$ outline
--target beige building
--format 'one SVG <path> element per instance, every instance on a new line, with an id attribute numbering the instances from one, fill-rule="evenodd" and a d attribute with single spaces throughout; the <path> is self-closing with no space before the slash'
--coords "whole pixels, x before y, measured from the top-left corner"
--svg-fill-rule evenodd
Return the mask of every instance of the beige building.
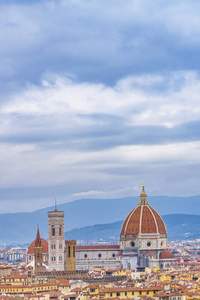
<path id="1" fill-rule="evenodd" d="M 106 267 L 112 269 L 117 269 L 121 267 L 122 265 L 120 257 L 120 245 L 93 245 L 89 246 L 77 246 L 76 249 L 76 268 L 79 270 L 84 270 L 86 269 L 91 270 L 96 266 Z"/>
<path id="2" fill-rule="evenodd" d="M 65 254 L 66 252 L 65 261 L 65 270 L 68 271 L 75 271 L 76 269 L 76 240 L 66 240 L 65 243 Z"/>
<path id="3" fill-rule="evenodd" d="M 64 246 L 65 248 L 64 239 L 64 212 L 62 211 L 58 211 L 56 207 L 54 211 L 48 212 L 48 225 L 49 245 L 49 270 L 55 270 L 60 271 L 64 270 Z"/>

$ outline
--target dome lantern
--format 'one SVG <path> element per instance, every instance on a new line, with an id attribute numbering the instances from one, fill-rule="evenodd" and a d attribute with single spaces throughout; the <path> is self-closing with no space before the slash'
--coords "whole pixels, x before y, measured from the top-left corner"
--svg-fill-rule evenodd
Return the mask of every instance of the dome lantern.
<path id="1" fill-rule="evenodd" d="M 147 195 L 144 188 L 144 184 L 143 183 L 142 190 L 142 191 L 140 195 L 140 200 L 138 204 L 139 205 L 148 205 L 149 204 L 147 200 Z"/>

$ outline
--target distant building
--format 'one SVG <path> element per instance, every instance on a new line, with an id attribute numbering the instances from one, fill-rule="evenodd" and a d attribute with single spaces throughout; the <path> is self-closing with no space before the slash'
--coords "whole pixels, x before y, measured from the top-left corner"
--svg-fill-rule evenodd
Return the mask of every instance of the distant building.
<path id="1" fill-rule="evenodd" d="M 41 239 L 42 250 L 43 254 L 43 261 L 49 261 L 49 270 L 53 270 L 60 271 L 64 270 L 74 272 L 75 270 L 91 270 L 94 266 L 105 267 L 112 269 L 117 269 L 121 268 L 134 270 L 138 267 L 147 267 L 152 268 L 156 266 L 162 268 L 168 267 L 175 262 L 174 256 L 171 251 L 167 249 L 167 232 L 166 227 L 162 218 L 149 204 L 147 200 L 147 195 L 143 185 L 139 203 L 127 216 L 122 226 L 120 236 L 120 245 L 103 245 L 81 246 L 77 246 L 75 241 L 66 241 L 64 245 L 64 212 L 58 211 L 56 207 L 54 211 L 48 213 L 49 246 L 45 240 Z M 27 262 L 30 262 L 34 254 L 35 240 L 28 249 Z"/>
<path id="2" fill-rule="evenodd" d="M 65 247 L 64 240 L 64 212 L 62 211 L 58 211 L 56 207 L 54 211 L 48 212 L 48 224 L 49 244 L 49 270 L 54 270 L 54 269 L 58 271 L 64 270 L 64 251 Z"/>
<path id="3" fill-rule="evenodd" d="M 153 266 L 158 266 L 162 268 L 167 266 L 174 262 L 174 256 L 171 251 L 167 250 L 167 232 L 166 227 L 163 220 L 159 214 L 150 206 L 147 200 L 147 195 L 144 189 L 144 184 L 140 196 L 140 200 L 137 206 L 132 210 L 126 218 L 122 226 L 120 237 L 120 247 L 122 251 L 122 259 L 123 267 L 126 268 L 130 267 L 131 269 L 135 269 L 136 265 L 153 268 Z"/>
<path id="4" fill-rule="evenodd" d="M 47 264 L 48 262 L 48 242 L 42 238 L 41 237 L 42 253 L 43 259 L 43 263 Z M 35 255 L 34 251 L 35 245 L 36 240 L 34 240 L 29 247 L 27 253 L 27 258 L 26 260 L 28 265 L 30 263 L 34 260 L 34 255 Z"/>

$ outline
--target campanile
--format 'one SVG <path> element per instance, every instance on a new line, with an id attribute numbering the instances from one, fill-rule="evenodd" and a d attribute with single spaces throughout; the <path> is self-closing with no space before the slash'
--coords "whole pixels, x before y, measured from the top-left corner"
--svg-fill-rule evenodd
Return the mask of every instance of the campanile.
<path id="1" fill-rule="evenodd" d="M 54 270 L 54 269 L 58 271 L 64 270 L 64 212 L 62 211 L 58 211 L 56 206 L 55 205 L 55 210 L 50 212 L 48 212 L 48 225 L 49 245 L 49 270 Z"/>

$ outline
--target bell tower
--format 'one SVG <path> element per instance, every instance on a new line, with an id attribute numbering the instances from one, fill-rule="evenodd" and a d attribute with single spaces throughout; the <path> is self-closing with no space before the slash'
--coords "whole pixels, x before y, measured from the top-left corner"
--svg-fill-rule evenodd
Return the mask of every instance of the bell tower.
<path id="1" fill-rule="evenodd" d="M 65 243 L 66 255 L 65 270 L 68 271 L 76 271 L 76 240 L 66 240 Z"/>
<path id="2" fill-rule="evenodd" d="M 43 271 L 43 268 L 42 264 L 43 260 L 43 256 L 41 240 L 40 236 L 39 227 L 38 227 L 37 231 L 37 235 L 36 237 L 34 250 L 35 260 L 35 274 L 36 276 Z"/>
<path id="3" fill-rule="evenodd" d="M 48 212 L 48 224 L 49 244 L 49 269 L 51 270 L 55 270 L 59 271 L 64 270 L 64 213 L 63 211 L 59 211 L 57 210 L 57 206 L 55 203 L 55 210 L 50 212 Z"/>

